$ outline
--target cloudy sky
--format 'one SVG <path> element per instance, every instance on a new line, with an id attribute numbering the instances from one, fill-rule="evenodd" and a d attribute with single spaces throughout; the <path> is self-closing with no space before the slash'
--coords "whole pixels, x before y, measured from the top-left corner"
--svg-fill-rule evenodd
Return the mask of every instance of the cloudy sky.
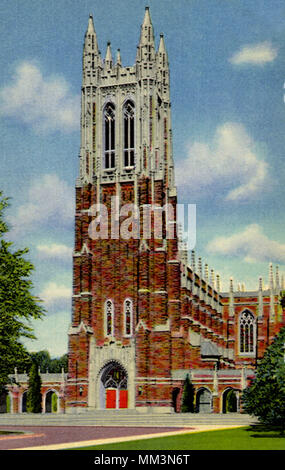
<path id="1" fill-rule="evenodd" d="M 111 41 L 113 53 L 120 47 L 123 65 L 133 65 L 145 6 L 149 4 L 158 46 L 159 33 L 164 32 L 170 63 L 174 153 L 179 202 L 197 204 L 197 253 L 221 276 L 223 290 L 228 289 L 229 277 L 233 276 L 235 284 L 244 281 L 247 289 L 256 289 L 260 274 L 267 284 L 268 264 L 270 260 L 284 271 L 285 264 L 284 215 L 285 83 L 285 8 L 283 0 L 151 0 L 145 3 L 140 0 L 24 0 L 1 0 L 1 27 L 0 80 L 1 188 L 11 199 L 11 206 L 7 214 L 11 229 L 10 237 L 18 247 L 30 246 L 30 257 L 36 268 L 33 278 L 36 293 L 44 300 L 47 311 L 45 319 L 34 324 L 38 340 L 26 343 L 30 351 L 48 349 L 54 357 L 67 351 L 67 331 L 70 321 L 70 307 L 72 268 L 74 185 L 78 170 L 79 134 L 79 99 L 81 83 L 82 46 L 89 14 L 93 14 L 100 50 L 105 54 L 107 41 Z"/>

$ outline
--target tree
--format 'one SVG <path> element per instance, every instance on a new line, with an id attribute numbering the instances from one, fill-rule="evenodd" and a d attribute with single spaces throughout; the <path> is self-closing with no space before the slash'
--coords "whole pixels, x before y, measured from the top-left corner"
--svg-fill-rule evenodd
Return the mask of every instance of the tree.
<path id="1" fill-rule="evenodd" d="M 44 313 L 44 309 L 39 304 L 41 300 L 32 295 L 31 292 L 33 285 L 30 277 L 34 267 L 25 257 L 29 250 L 26 248 L 13 251 L 12 248 L 13 243 L 9 242 L 4 239 L 9 230 L 4 218 L 3 213 L 9 204 L 8 200 L 0 191 L 0 355 L 1 359 L 0 364 L 0 389 L 3 389 L 8 382 L 10 373 L 13 373 L 15 367 L 21 368 L 26 367 L 30 364 L 30 358 L 25 348 L 21 342 L 22 337 L 35 339 L 33 329 L 29 323 L 31 319 L 37 319 L 42 317 Z"/>
<path id="2" fill-rule="evenodd" d="M 285 354 L 284 348 L 285 346 L 285 328 L 283 327 L 274 339 L 272 343 L 267 349 L 264 356 L 257 367 L 256 375 L 250 386 L 245 389 L 242 396 L 243 405 L 246 412 L 257 417 L 261 423 L 280 427 L 283 434 L 285 427 Z"/>
<path id="3" fill-rule="evenodd" d="M 181 412 L 194 412 L 194 388 L 188 374 L 187 375 L 184 382 L 182 399 Z"/>
<path id="4" fill-rule="evenodd" d="M 67 357 L 67 353 L 62 356 L 57 358 L 52 358 L 50 357 L 50 353 L 46 350 L 40 350 L 42 351 L 34 352 L 30 353 L 30 354 L 32 361 L 36 363 L 42 372 L 60 373 L 62 370 L 62 367 L 66 373 L 67 371 L 68 362 Z"/>
<path id="5" fill-rule="evenodd" d="M 27 412 L 34 413 L 41 413 L 42 409 L 41 383 L 41 378 L 39 373 L 37 364 L 33 363 L 29 372 L 28 388 L 27 397 Z"/>

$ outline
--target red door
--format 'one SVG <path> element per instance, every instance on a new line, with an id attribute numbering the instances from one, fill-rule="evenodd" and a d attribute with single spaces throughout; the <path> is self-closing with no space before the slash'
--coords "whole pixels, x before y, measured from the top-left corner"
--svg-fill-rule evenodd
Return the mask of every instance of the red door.
<path id="1" fill-rule="evenodd" d="M 120 390 L 119 393 L 120 393 L 119 398 L 119 408 L 128 408 L 128 391 L 126 390 Z"/>
<path id="2" fill-rule="evenodd" d="M 114 389 L 107 389 L 106 392 L 106 408 L 116 408 L 116 390 Z"/>

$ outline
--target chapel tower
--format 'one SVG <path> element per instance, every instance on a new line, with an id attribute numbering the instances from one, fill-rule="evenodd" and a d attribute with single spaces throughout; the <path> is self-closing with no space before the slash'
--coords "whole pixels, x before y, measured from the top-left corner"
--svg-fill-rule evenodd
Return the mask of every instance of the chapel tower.
<path id="1" fill-rule="evenodd" d="M 168 58 L 162 33 L 156 50 L 150 11 L 146 7 L 134 66 L 124 67 L 119 49 L 114 59 L 110 42 L 107 45 L 105 59 L 101 58 L 92 16 L 90 16 L 84 42 L 81 111 L 80 169 L 76 185 L 75 243 L 74 251 L 72 323 L 69 332 L 69 370 L 67 392 L 67 409 L 82 407 L 92 409 L 161 407 L 171 409 L 171 376 L 172 360 L 179 361 L 179 352 L 175 350 L 175 334 L 179 336 L 180 322 L 180 270 L 176 229 L 176 192 L 173 168 Z M 157 217 L 144 210 L 154 205 L 159 208 Z M 162 221 L 160 231 L 155 233 L 155 220 Z M 159 388 L 152 386 L 156 380 L 161 382 Z M 173 210 L 165 210 L 169 205 Z"/>

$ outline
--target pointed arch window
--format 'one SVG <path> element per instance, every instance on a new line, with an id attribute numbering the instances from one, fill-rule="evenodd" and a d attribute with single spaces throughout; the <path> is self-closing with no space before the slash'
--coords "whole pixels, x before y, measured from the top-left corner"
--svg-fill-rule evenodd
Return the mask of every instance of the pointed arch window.
<path id="1" fill-rule="evenodd" d="M 133 167 L 135 162 L 135 109 L 133 101 L 128 100 L 124 105 L 123 109 L 124 129 L 124 167 Z"/>
<path id="2" fill-rule="evenodd" d="M 255 322 L 254 315 L 250 311 L 246 310 L 240 315 L 239 326 L 239 330 L 240 354 L 254 354 L 256 338 L 255 337 Z"/>
<path id="3" fill-rule="evenodd" d="M 133 307 L 133 303 L 131 299 L 125 299 L 124 304 L 124 332 L 125 336 L 131 336 L 132 334 L 132 327 Z"/>
<path id="4" fill-rule="evenodd" d="M 113 336 L 114 334 L 114 305 L 112 301 L 113 300 L 108 299 L 105 303 L 105 330 L 106 336 Z"/>
<path id="5" fill-rule="evenodd" d="M 113 103 L 107 103 L 104 109 L 104 169 L 111 169 L 115 168 L 115 107 Z"/>

